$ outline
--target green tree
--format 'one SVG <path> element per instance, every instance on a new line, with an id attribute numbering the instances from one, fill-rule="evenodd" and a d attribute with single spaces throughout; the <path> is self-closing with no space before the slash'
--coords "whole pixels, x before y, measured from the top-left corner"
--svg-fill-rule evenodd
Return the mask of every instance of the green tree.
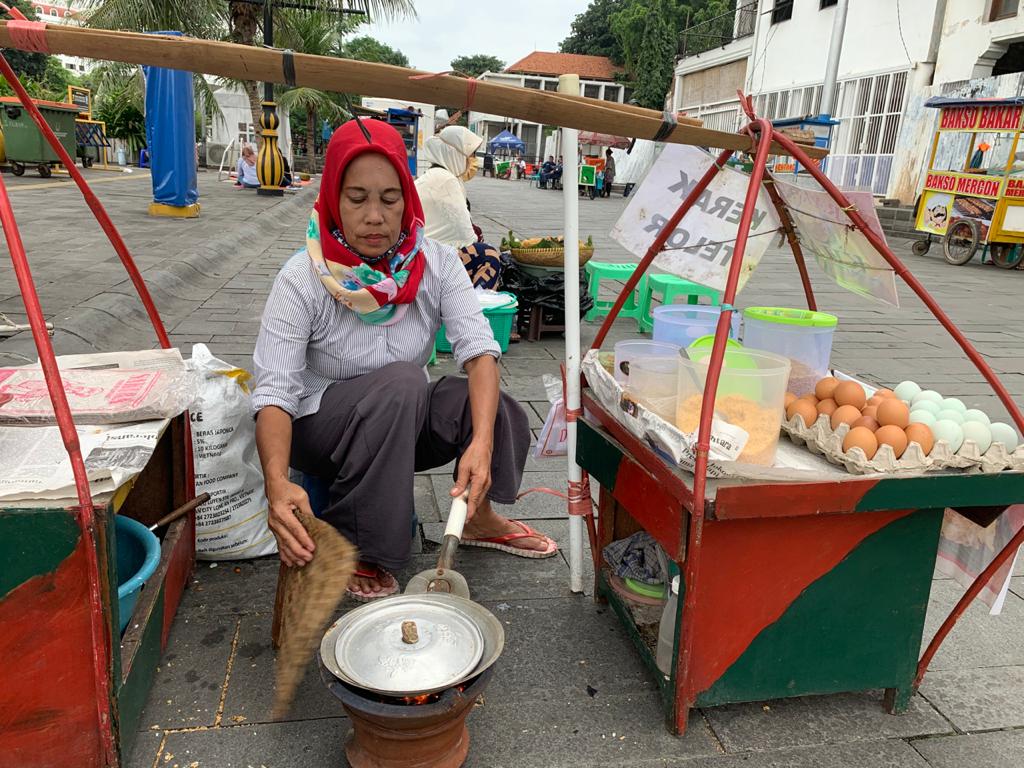
<path id="1" fill-rule="evenodd" d="M 339 54 L 343 57 L 367 62 L 380 63 L 403 67 L 410 67 L 408 56 L 403 53 L 369 36 L 359 36 L 345 42 L 340 48 Z"/>
<path id="2" fill-rule="evenodd" d="M 128 147 L 128 153 L 133 154 L 146 145 L 145 124 L 145 118 L 142 112 L 135 103 L 135 97 L 129 90 L 122 93 L 111 93 L 109 97 L 98 103 L 97 109 L 94 113 L 94 119 L 106 122 L 106 136 L 126 141 Z"/>
<path id="3" fill-rule="evenodd" d="M 605 56 L 618 65 L 624 64 L 625 60 L 621 44 L 611 28 L 610 20 L 612 15 L 623 10 L 632 0 L 593 0 L 584 12 L 577 15 L 571 26 L 571 34 L 560 43 L 560 50 L 565 53 L 570 53 Z"/>
<path id="4" fill-rule="evenodd" d="M 496 72 L 502 70 L 505 66 L 505 62 L 494 56 L 486 54 L 475 54 L 457 57 L 450 62 L 450 65 L 453 70 L 475 77 L 479 76 L 485 72 Z"/>
<path id="5" fill-rule="evenodd" d="M 646 0 L 639 46 L 630 45 L 632 65 L 630 69 L 634 83 L 634 98 L 640 106 L 661 110 L 674 73 L 674 54 L 677 49 L 679 30 L 674 18 L 677 11 L 672 0 Z M 637 20 L 634 14 L 628 21 L 624 19 L 625 27 L 632 34 L 637 25 Z"/>

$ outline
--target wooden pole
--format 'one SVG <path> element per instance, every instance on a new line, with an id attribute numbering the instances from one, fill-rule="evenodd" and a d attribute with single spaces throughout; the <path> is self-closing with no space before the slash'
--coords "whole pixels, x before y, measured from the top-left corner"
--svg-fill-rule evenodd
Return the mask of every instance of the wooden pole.
<path id="1" fill-rule="evenodd" d="M 388 98 L 440 104 L 461 104 L 476 111 L 506 115 L 533 122 L 638 138 L 655 138 L 662 130 L 664 118 L 661 112 L 585 97 L 517 87 L 447 75 L 439 75 L 381 64 L 293 53 L 294 85 L 335 92 L 366 93 Z M 43 24 L 46 52 L 172 68 L 239 79 L 286 83 L 284 51 L 178 36 L 174 37 Z M 677 124 L 664 132 L 666 142 L 751 152 L 755 148 L 749 136 L 705 129 L 689 118 L 680 118 Z M 0 21 L 0 47 L 29 49 L 21 34 L 12 36 L 5 21 Z M 808 146 L 804 151 L 811 157 L 825 157 L 826 151 Z M 773 144 L 772 153 L 784 154 L 782 147 Z"/>

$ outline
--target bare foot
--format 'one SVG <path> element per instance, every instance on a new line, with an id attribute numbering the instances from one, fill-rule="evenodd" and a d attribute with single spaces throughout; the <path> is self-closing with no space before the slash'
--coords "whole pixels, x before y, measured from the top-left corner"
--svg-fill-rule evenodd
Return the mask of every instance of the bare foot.
<path id="1" fill-rule="evenodd" d="M 524 531 L 509 519 L 496 513 L 489 500 L 485 500 L 477 509 L 472 520 L 467 521 L 464 528 L 463 537 L 473 539 L 484 539 L 513 534 L 520 534 Z M 549 539 L 542 535 L 518 538 L 508 541 L 508 546 L 527 550 L 544 551 L 549 548 Z"/>

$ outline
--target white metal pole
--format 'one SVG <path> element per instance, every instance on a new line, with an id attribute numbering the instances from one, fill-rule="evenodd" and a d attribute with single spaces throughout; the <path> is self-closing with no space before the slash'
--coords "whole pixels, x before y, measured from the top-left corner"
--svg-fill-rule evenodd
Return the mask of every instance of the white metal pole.
<path id="1" fill-rule="evenodd" d="M 835 10 L 825 75 L 822 89 L 819 112 L 831 116 L 834 111 L 837 88 L 838 72 L 848 9 L 848 0 L 838 0 Z"/>
<path id="2" fill-rule="evenodd" d="M 579 410 L 581 404 L 580 383 L 580 326 L 579 257 L 578 133 L 577 129 L 561 128 L 561 153 L 563 157 L 564 242 L 565 318 L 566 411 Z M 570 590 L 578 593 L 583 591 L 582 567 L 583 557 L 584 520 L 579 515 L 569 515 L 569 546 Z M 576 462 L 576 422 L 571 420 L 567 422 L 568 476 L 569 483 L 579 483 L 583 473 Z M 579 75 L 561 75 L 559 79 L 558 92 L 579 96 Z"/>

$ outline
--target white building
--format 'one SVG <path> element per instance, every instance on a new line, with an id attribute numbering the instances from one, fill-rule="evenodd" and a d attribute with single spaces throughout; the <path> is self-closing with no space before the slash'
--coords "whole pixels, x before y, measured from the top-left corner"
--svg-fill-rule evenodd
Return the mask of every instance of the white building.
<path id="1" fill-rule="evenodd" d="M 64 24 L 81 25 L 80 16 L 81 4 L 72 0 L 53 0 L 53 2 L 45 2 L 33 0 L 32 4 L 35 9 L 37 20 L 53 24 Z M 91 70 L 96 64 L 96 60 L 81 57 L 56 54 L 56 57 L 66 69 L 77 75 L 81 75 Z"/>
<path id="2" fill-rule="evenodd" d="M 1017 15 L 1019 0 L 850 0 L 838 75 L 839 84 L 833 116 L 841 121 L 834 135 L 826 172 L 844 186 L 870 188 L 875 194 L 907 198 L 908 172 L 894 173 L 894 161 L 908 103 L 914 102 L 916 118 L 920 102 L 913 96 L 946 84 L 946 92 L 975 78 L 1024 70 L 1024 19 Z M 774 119 L 819 113 L 822 85 L 837 0 L 741 0 L 727 34 L 712 35 L 714 24 L 695 25 L 683 32 L 672 97 L 675 108 L 704 119 L 707 126 L 732 131 L 742 122 L 736 89 L 752 94 L 758 115 Z M 901 150 L 895 164 L 908 164 Z M 894 190 L 894 177 L 903 175 L 904 179 Z M 924 119 L 935 118 L 929 110 Z"/>
<path id="3" fill-rule="evenodd" d="M 239 88 L 219 86 L 209 78 L 214 89 L 216 102 L 221 111 L 223 119 L 215 117 L 206 126 L 206 148 L 207 164 L 213 167 L 219 167 L 223 159 L 225 168 L 235 168 L 243 144 L 257 145 L 257 137 L 260 131 L 260 126 L 252 122 L 252 114 L 247 94 Z M 279 148 L 283 155 L 293 164 L 292 146 L 289 115 L 288 111 L 278 107 L 278 114 L 280 119 L 279 134 Z"/>
<path id="4" fill-rule="evenodd" d="M 632 95 L 632 89 L 628 83 L 622 82 L 623 70 L 615 65 L 607 57 L 535 51 L 500 72 L 482 74 L 478 79 L 505 85 L 551 91 L 557 90 L 559 75 L 576 73 L 580 78 L 580 96 L 621 103 L 628 102 Z M 540 160 L 545 151 L 545 137 L 553 133 L 557 126 L 548 126 L 505 116 L 469 111 L 469 128 L 489 141 L 506 128 L 526 143 L 526 159 Z"/>

